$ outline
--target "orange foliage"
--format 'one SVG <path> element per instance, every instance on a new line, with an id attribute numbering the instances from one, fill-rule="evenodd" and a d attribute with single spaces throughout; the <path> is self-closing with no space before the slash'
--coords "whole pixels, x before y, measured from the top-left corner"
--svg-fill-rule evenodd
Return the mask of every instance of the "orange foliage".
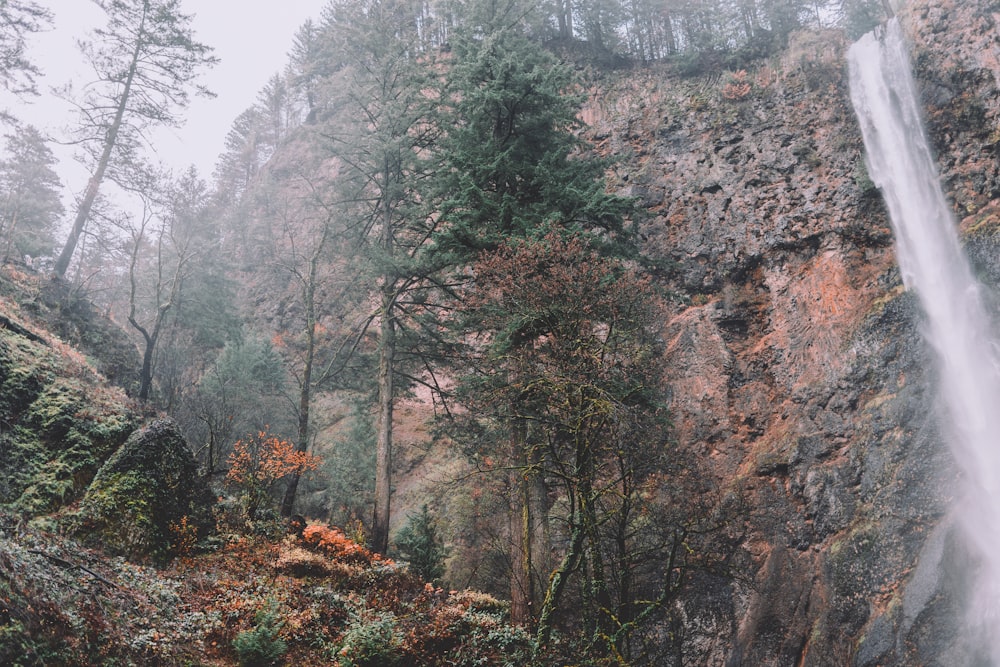
<path id="1" fill-rule="evenodd" d="M 227 480 L 238 485 L 257 484 L 268 486 L 273 482 L 293 474 L 301 474 L 318 469 L 320 461 L 318 457 L 307 452 L 297 451 L 292 443 L 271 434 L 266 431 L 257 432 L 256 436 L 240 440 L 236 443 L 228 460 L 230 468 L 227 476 Z"/>
<path id="2" fill-rule="evenodd" d="M 168 527 L 170 534 L 170 541 L 172 550 L 179 556 L 187 556 L 192 553 L 197 541 L 197 526 L 188 522 L 188 516 L 184 515 L 179 521 L 170 523 Z"/>
<path id="3" fill-rule="evenodd" d="M 309 547 L 337 560 L 372 563 L 377 561 L 391 562 L 379 555 L 372 552 L 348 537 L 339 529 L 316 524 L 311 524 L 304 529 L 302 535 L 302 542 Z"/>
<path id="4" fill-rule="evenodd" d="M 751 92 L 751 87 L 750 83 L 746 81 L 747 75 L 746 70 L 740 70 L 731 74 L 732 80 L 723 87 L 722 93 L 723 97 L 729 100 L 738 100 L 747 96 Z"/>

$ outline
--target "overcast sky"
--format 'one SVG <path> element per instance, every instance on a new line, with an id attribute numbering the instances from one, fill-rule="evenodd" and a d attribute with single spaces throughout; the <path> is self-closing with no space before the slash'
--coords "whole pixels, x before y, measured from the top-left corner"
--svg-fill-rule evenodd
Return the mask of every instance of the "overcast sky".
<path id="1" fill-rule="evenodd" d="M 178 172 L 193 163 L 205 179 L 209 178 L 233 119 L 255 101 L 256 95 L 270 77 L 284 68 L 295 31 L 306 19 L 319 17 L 326 0 L 182 0 L 184 11 L 194 15 L 194 29 L 198 40 L 214 48 L 221 62 L 200 80 L 218 95 L 213 99 L 194 98 L 185 115 L 187 120 L 182 128 L 159 133 L 156 138 L 159 158 Z M 103 12 L 90 0 L 40 0 L 55 14 L 55 29 L 31 37 L 33 43 L 32 58 L 46 75 L 40 86 L 43 96 L 13 107 L 20 120 L 34 124 L 55 138 L 65 137 L 63 130 L 74 119 L 67 105 L 48 94 L 49 88 L 73 80 L 79 85 L 88 80 L 88 73 L 75 41 L 86 37 L 88 31 L 103 24 Z M 75 195 L 83 189 L 87 176 L 78 165 L 62 164 L 59 170 L 68 189 Z M 70 151 L 61 150 L 57 152 L 64 162 L 69 162 Z"/>

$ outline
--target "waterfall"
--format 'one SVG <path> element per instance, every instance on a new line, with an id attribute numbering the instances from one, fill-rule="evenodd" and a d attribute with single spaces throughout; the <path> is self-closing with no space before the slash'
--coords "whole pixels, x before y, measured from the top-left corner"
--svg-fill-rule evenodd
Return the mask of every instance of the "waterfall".
<path id="1" fill-rule="evenodd" d="M 944 437 L 948 439 L 962 475 L 962 489 L 956 494 L 954 510 L 979 561 L 970 589 L 974 591 L 969 604 L 970 626 L 989 639 L 994 664 L 1000 665 L 1000 368 L 996 343 L 990 336 L 991 323 L 980 295 L 981 290 L 962 251 L 951 210 L 946 202 L 925 132 L 905 40 L 897 18 L 882 28 L 863 37 L 849 49 L 851 98 L 861 126 L 870 176 L 884 196 L 893 226 L 898 261 L 906 287 L 916 291 L 925 314 L 924 336 L 937 357 Z"/>

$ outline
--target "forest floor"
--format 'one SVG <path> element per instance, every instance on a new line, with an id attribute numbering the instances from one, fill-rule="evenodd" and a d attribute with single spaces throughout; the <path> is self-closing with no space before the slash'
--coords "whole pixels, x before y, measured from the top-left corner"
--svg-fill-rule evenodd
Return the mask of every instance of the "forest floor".
<path id="1" fill-rule="evenodd" d="M 59 534 L 47 519 L 26 524 L 6 513 L 0 519 L 0 663 L 11 665 L 57 664 L 74 665 L 113 664 L 214 665 L 252 664 L 341 665 L 514 665 L 531 663 L 531 638 L 522 630 L 505 624 L 505 604 L 488 595 L 471 591 L 445 591 L 412 575 L 405 566 L 369 552 L 336 529 L 314 524 L 298 535 L 279 536 L 220 534 L 200 546 L 180 544 L 183 552 L 165 567 L 139 564 L 83 547 Z"/>

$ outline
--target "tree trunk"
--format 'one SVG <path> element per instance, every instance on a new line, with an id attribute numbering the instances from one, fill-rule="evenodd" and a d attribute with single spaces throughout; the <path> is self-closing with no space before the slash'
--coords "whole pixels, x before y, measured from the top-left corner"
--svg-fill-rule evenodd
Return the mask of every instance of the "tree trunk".
<path id="1" fill-rule="evenodd" d="M 598 519 L 595 504 L 596 499 L 591 484 L 587 483 L 581 490 L 581 519 L 586 540 L 586 551 L 591 570 L 591 574 L 587 583 L 588 590 L 584 602 L 589 602 L 592 615 L 584 615 L 584 626 L 594 639 L 611 636 L 614 630 L 613 625 L 614 611 L 608 589 L 600 536 L 598 529 Z"/>
<path id="2" fill-rule="evenodd" d="M 389 539 L 392 450 L 392 427 L 394 403 L 394 360 L 396 344 L 395 324 L 393 319 L 394 293 L 392 285 L 383 285 L 380 331 L 378 385 L 378 403 L 376 451 L 376 469 L 372 534 L 372 548 L 377 554 L 387 554 Z"/>
<path id="3" fill-rule="evenodd" d="M 672 19 L 670 15 L 665 15 L 662 20 L 665 38 L 665 46 L 666 54 L 673 55 L 678 51 L 676 37 L 674 32 Z"/>
<path id="4" fill-rule="evenodd" d="M 629 627 L 634 617 L 633 582 L 633 564 L 628 542 L 629 523 L 632 509 L 632 492 L 629 475 L 625 475 L 623 481 L 623 489 L 622 504 L 618 513 L 615 539 L 616 567 L 618 574 L 617 586 L 618 590 L 617 623 L 620 628 Z M 625 633 L 621 636 L 615 636 L 615 647 L 618 653 L 627 660 L 631 658 L 630 633 Z"/>
<path id="5" fill-rule="evenodd" d="M 397 295 L 396 275 L 391 263 L 395 253 L 393 219 L 393 186 L 400 183 L 399 159 L 386 154 L 382 166 L 382 224 L 380 244 L 389 268 L 383 271 L 382 278 L 380 312 L 378 390 L 378 410 L 376 428 L 376 466 L 372 534 L 372 550 L 384 555 L 388 553 L 389 539 L 393 425 L 396 340 L 395 312 Z"/>
<path id="6" fill-rule="evenodd" d="M 4 230 L 6 235 L 6 246 L 3 259 L 5 262 L 9 260 L 13 241 L 13 235 L 15 231 L 18 220 L 18 210 L 13 211 L 13 212 L 9 226 Z M 8 194 L 8 206 L 13 193 L 12 192 Z"/>
<path id="7" fill-rule="evenodd" d="M 310 282 L 306 289 L 306 311 L 307 323 L 306 328 L 307 346 L 300 392 L 296 451 L 304 454 L 308 448 L 308 443 L 310 424 L 312 372 L 315 353 L 315 332 L 316 328 L 314 296 L 315 262 L 313 262 Z M 288 518 L 292 515 L 298 487 L 301 475 L 298 471 L 291 475 L 283 498 L 280 512 L 282 517 Z"/>
<path id="8" fill-rule="evenodd" d="M 329 226 L 324 226 L 322 234 L 310 257 L 308 273 L 302 285 L 302 297 L 305 314 L 306 351 L 300 389 L 296 451 L 304 454 L 308 449 L 311 413 L 311 394 L 313 386 L 313 369 L 315 360 L 317 319 L 316 312 L 316 289 L 318 278 L 318 268 L 323 255 L 329 232 Z M 281 516 L 288 518 L 292 515 L 301 473 L 295 472 L 290 477 L 281 505 Z"/>
<path id="9" fill-rule="evenodd" d="M 536 634 L 536 644 L 539 649 L 544 648 L 549 642 L 553 628 L 553 621 L 552 616 L 558 606 L 567 583 L 569 575 L 577 570 L 581 562 L 583 554 L 584 533 L 582 527 L 578 524 L 572 526 L 570 544 L 568 550 L 557 568 L 551 573 L 549 583 L 539 616 L 538 626 Z"/>
<path id="10" fill-rule="evenodd" d="M 511 497 L 510 528 L 510 550 L 509 554 L 511 565 L 510 591 L 511 599 L 511 622 L 515 625 L 528 626 L 532 620 L 532 612 L 531 605 L 533 596 L 532 581 L 531 505 L 529 499 L 528 469 L 522 460 L 510 472 L 510 493 Z M 511 445 L 516 456 L 523 456 L 523 441 L 521 424 L 519 422 L 512 428 Z"/>
<path id="11" fill-rule="evenodd" d="M 509 555 L 511 571 L 510 576 L 511 620 L 514 625 L 529 626 L 533 620 L 533 546 L 532 542 L 533 522 L 531 495 L 531 453 L 528 446 L 527 422 L 522 415 L 518 399 L 511 399 L 507 407 L 509 423 L 508 442 L 508 456 L 512 465 L 509 477 L 510 493 L 510 517 L 509 521 L 510 543 Z M 525 360 L 522 355 L 516 352 L 511 359 L 507 381 L 510 386 L 517 386 L 523 381 Z"/>
<path id="12" fill-rule="evenodd" d="M 530 554 L 529 571 L 531 578 L 531 611 L 533 615 L 539 607 L 541 602 L 539 597 L 545 586 L 544 574 L 551 571 L 554 564 L 551 561 L 551 539 L 549 521 L 549 511 L 548 486 L 543 474 L 544 464 L 539 447 L 532 447 L 530 453 L 530 467 L 528 472 L 527 489 L 528 516 L 530 543 Z"/>
<path id="13" fill-rule="evenodd" d="M 571 0 L 562 0 L 560 12 L 562 19 L 560 27 L 563 32 L 562 36 L 567 39 L 572 39 L 574 35 L 573 9 Z"/>
<path id="14" fill-rule="evenodd" d="M 140 373 L 140 386 L 138 394 L 138 399 L 143 402 L 148 401 L 151 390 L 153 375 L 153 357 L 158 331 L 158 327 L 154 328 L 154 334 L 148 334 L 146 330 L 135 322 L 134 320 L 130 319 L 130 323 L 141 332 L 144 338 L 145 347 L 144 347 L 142 367 Z"/>
<path id="15" fill-rule="evenodd" d="M 144 43 L 145 16 L 149 9 L 149 2 L 144 2 L 143 18 L 140 24 L 129 68 L 112 123 L 106 133 L 101 157 L 96 168 L 89 180 L 67 240 L 54 266 L 54 274 L 61 279 L 65 276 L 78 242 L 97 196 L 108 166 L 122 126 L 132 86 L 136 73 L 138 60 Z"/>

